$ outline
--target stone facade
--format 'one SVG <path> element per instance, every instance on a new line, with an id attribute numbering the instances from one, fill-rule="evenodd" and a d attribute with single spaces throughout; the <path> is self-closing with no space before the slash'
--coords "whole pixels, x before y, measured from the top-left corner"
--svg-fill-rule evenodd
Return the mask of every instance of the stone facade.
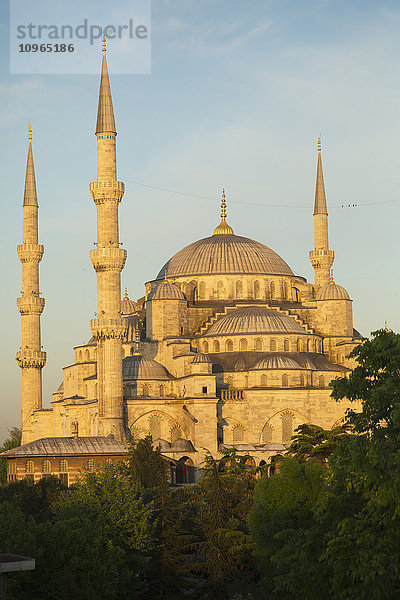
<path id="1" fill-rule="evenodd" d="M 329 429 L 340 423 L 348 406 L 347 402 L 336 403 L 330 396 L 329 382 L 348 373 L 355 365 L 347 358 L 359 337 L 353 327 L 352 302 L 346 290 L 333 282 L 330 272 L 334 257 L 328 242 L 328 219 L 319 143 L 314 213 L 315 246 L 309 257 L 315 270 L 315 284 L 295 274 L 280 256 L 263 244 L 235 234 L 226 219 L 226 200 L 223 192 L 221 219 L 213 234 L 186 247 L 168 261 L 155 279 L 145 283 L 145 296 L 133 302 L 126 293 L 121 302 L 120 275 L 127 253 L 119 247 L 118 208 L 124 189 L 116 176 L 116 131 L 106 61 L 103 57 L 97 128 L 97 180 L 91 184 L 90 191 L 97 208 L 97 247 L 90 254 L 97 277 L 97 313 L 91 324 L 92 337 L 86 344 L 75 347 L 74 363 L 63 369 L 63 381 L 53 396 L 50 409 L 42 409 L 38 380 L 23 379 L 23 428 L 25 445 L 17 458 L 10 455 L 10 477 L 25 477 L 23 462 L 28 460 L 36 439 L 102 439 L 110 435 L 119 443 L 151 435 L 171 462 L 189 468 L 200 467 L 207 451 L 218 457 L 224 448 L 234 447 L 258 464 L 286 447 L 296 426 L 307 421 Z M 40 353 L 39 310 L 28 324 L 31 337 L 26 343 L 29 352 Z M 78 448 L 70 469 L 76 469 L 87 461 L 89 454 L 79 455 Z M 24 226 L 37 227 L 37 216 L 26 214 L 24 206 Z M 57 475 L 57 454 L 49 458 Z M 30 272 L 36 278 L 37 260 Z M 23 376 L 31 367 L 23 365 Z"/>

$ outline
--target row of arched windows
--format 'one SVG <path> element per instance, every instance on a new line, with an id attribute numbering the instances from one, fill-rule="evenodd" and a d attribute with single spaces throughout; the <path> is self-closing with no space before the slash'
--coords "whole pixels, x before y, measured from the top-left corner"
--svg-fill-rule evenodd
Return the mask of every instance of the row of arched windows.
<path id="1" fill-rule="evenodd" d="M 93 356 L 91 356 L 91 351 L 90 353 L 89 349 L 83 350 L 79 350 L 77 353 L 77 362 L 88 362 L 95 361 L 97 358 L 97 348 L 94 348 L 93 352 Z"/>
<path id="2" fill-rule="evenodd" d="M 151 415 L 149 418 L 149 433 L 152 437 L 153 440 L 157 440 L 161 438 L 161 418 L 157 415 Z M 171 428 L 170 433 L 170 440 L 172 444 L 178 439 L 182 437 L 181 429 L 177 424 Z"/>
<path id="3" fill-rule="evenodd" d="M 299 386 L 303 387 L 308 384 L 305 375 L 301 372 L 299 379 L 296 374 L 290 381 L 293 387 Z M 282 387 L 289 387 L 289 378 L 288 374 L 284 373 L 281 378 L 281 383 Z M 267 387 L 269 379 L 266 374 L 262 374 L 260 379 L 260 383 L 261 387 Z M 325 379 L 323 375 L 318 375 L 318 387 L 323 388 L 325 387 Z M 229 387 L 233 387 L 233 378 L 228 375 L 226 382 Z M 277 381 L 275 376 L 270 384 L 273 386 L 276 386 Z M 313 385 L 316 385 L 315 375 L 313 378 Z M 248 381 L 247 382 L 243 387 L 248 387 Z"/>
<path id="4" fill-rule="evenodd" d="M 41 462 L 41 473 L 46 474 L 50 474 L 52 471 L 52 465 L 50 460 L 46 459 Z M 68 473 L 68 463 L 66 459 L 60 459 L 58 465 L 58 470 L 55 468 L 54 470 L 59 473 Z M 35 465 L 33 460 L 27 460 L 25 464 L 25 474 L 33 474 L 35 471 Z M 95 467 L 95 463 L 94 459 L 88 459 L 86 466 L 88 471 L 93 472 Z"/>
<path id="5" fill-rule="evenodd" d="M 243 282 L 240 280 L 236 280 L 234 288 L 235 299 L 242 299 L 250 297 L 254 299 L 275 299 L 281 296 L 283 300 L 290 300 L 289 286 L 287 282 L 283 282 L 279 294 L 277 294 L 277 286 L 275 281 L 265 281 L 264 294 L 262 288 L 262 281 L 258 280 L 255 280 L 252 285 L 247 285 L 247 297 L 245 294 L 243 288 Z M 224 282 L 221 280 L 217 282 L 216 293 L 218 299 L 225 299 L 227 295 L 226 287 Z M 201 281 L 198 286 L 198 299 L 203 300 L 207 299 L 207 293 L 205 281 Z M 297 298 L 297 289 L 296 291 L 296 300 Z"/>
<path id="6" fill-rule="evenodd" d="M 283 350 L 287 352 L 322 352 L 322 344 L 321 340 L 309 338 L 305 340 L 300 338 L 292 341 L 286 338 L 283 342 Z M 253 345 L 245 338 L 239 339 L 239 351 L 246 351 L 250 350 L 261 351 L 267 351 L 274 352 L 278 351 L 278 339 L 264 340 L 261 338 L 256 338 Z M 201 349 L 203 353 L 213 352 L 217 353 L 225 350 L 225 352 L 232 352 L 234 347 L 232 340 L 229 339 L 224 342 L 217 340 L 210 342 L 206 341 L 202 342 Z"/>
<path id="7" fill-rule="evenodd" d="M 153 389 L 151 385 L 149 384 L 143 384 L 141 388 L 141 394 L 139 395 L 146 396 L 151 396 L 152 394 Z M 158 387 L 156 383 L 155 387 L 154 392 L 155 395 L 159 394 L 160 398 L 165 396 L 165 385 L 161 383 Z M 130 390 L 131 392 L 132 394 L 132 390 Z"/>
<path id="8" fill-rule="evenodd" d="M 291 437 L 293 435 L 294 427 L 294 418 L 292 414 L 286 412 L 281 415 L 281 443 L 286 444 L 290 443 Z M 232 437 L 233 443 L 242 443 L 245 438 L 245 431 L 241 425 L 234 425 L 232 429 Z M 268 444 L 272 443 L 273 435 L 273 428 L 270 424 L 266 424 L 261 433 L 261 443 Z"/>

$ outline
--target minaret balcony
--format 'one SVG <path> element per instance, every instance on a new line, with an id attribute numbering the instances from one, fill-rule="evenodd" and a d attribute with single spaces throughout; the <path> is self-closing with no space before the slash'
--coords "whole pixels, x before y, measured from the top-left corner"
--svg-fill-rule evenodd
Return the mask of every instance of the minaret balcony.
<path id="1" fill-rule="evenodd" d="M 116 247 L 100 247 L 102 248 L 97 248 L 90 251 L 90 257 L 93 267 L 96 272 L 112 271 L 121 272 L 125 263 L 127 255 L 127 250 Z"/>
<path id="2" fill-rule="evenodd" d="M 25 349 L 21 351 L 17 352 L 16 357 L 18 364 L 21 368 L 36 368 L 40 369 L 45 366 L 47 357 L 46 352 L 42 351 L 37 351 Z"/>
<path id="3" fill-rule="evenodd" d="M 93 199 L 96 205 L 107 203 L 113 203 L 118 204 L 121 200 L 124 193 L 125 186 L 123 182 L 117 181 L 98 181 L 90 183 L 90 192 Z"/>
<path id="4" fill-rule="evenodd" d="M 330 269 L 333 263 L 335 254 L 333 250 L 316 249 L 309 252 L 310 261 L 314 269 L 319 268 L 326 268 Z"/>
<path id="5" fill-rule="evenodd" d="M 41 261 L 44 251 L 44 246 L 37 244 L 22 244 L 17 246 L 17 250 L 19 258 L 22 263 L 38 263 Z"/>
<path id="6" fill-rule="evenodd" d="M 120 339 L 124 338 L 127 330 L 127 326 L 124 319 L 120 318 L 106 318 L 98 318 L 90 320 L 90 324 L 92 335 L 97 339 L 109 339 L 116 338 Z"/>
<path id="7" fill-rule="evenodd" d="M 17 299 L 17 306 L 19 311 L 21 315 L 25 315 L 29 314 L 34 315 L 34 314 L 39 315 L 43 312 L 45 304 L 45 299 L 36 295 L 30 296 L 24 296 Z"/>

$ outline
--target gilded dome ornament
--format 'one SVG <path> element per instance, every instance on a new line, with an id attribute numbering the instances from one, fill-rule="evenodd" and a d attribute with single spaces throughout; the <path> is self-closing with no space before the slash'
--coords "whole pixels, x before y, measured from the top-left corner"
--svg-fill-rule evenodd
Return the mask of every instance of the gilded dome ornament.
<path id="1" fill-rule="evenodd" d="M 226 201 L 225 192 L 224 188 L 222 192 L 221 211 L 221 222 L 214 231 L 214 235 L 233 235 L 233 229 L 227 224 L 226 219 Z"/>

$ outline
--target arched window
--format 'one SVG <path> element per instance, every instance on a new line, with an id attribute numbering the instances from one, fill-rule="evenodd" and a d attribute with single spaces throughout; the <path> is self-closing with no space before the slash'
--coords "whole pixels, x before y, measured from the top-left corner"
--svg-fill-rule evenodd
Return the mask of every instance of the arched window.
<path id="1" fill-rule="evenodd" d="M 82 362 L 82 353 L 80 350 L 78 353 L 78 362 Z"/>
<path id="2" fill-rule="evenodd" d="M 299 339 L 297 339 L 297 351 L 300 352 L 302 351 L 302 347 L 301 340 Z"/>
<path id="3" fill-rule="evenodd" d="M 310 352 L 310 340 L 308 337 L 307 342 L 307 352 Z"/>
<path id="4" fill-rule="evenodd" d="M 285 339 L 284 342 L 284 351 L 290 351 L 290 343 L 288 339 Z"/>
<path id="5" fill-rule="evenodd" d="M 268 424 L 266 424 L 263 429 L 262 432 L 261 439 L 263 443 L 267 444 L 271 444 L 272 442 L 272 427 Z"/>
<path id="6" fill-rule="evenodd" d="M 248 344 L 246 339 L 241 339 L 239 345 L 240 351 L 246 351 L 248 347 Z"/>
<path id="7" fill-rule="evenodd" d="M 88 349 L 86 349 L 85 354 L 85 361 L 88 362 L 90 361 L 90 354 Z"/>
<path id="8" fill-rule="evenodd" d="M 160 388 L 159 391 L 160 397 L 164 397 L 165 395 L 165 386 L 162 384 L 160 384 Z"/>
<path id="9" fill-rule="evenodd" d="M 283 298 L 286 300 L 288 300 L 288 286 L 286 282 L 283 285 Z"/>
<path id="10" fill-rule="evenodd" d="M 262 340 L 261 338 L 257 338 L 255 341 L 255 350 L 258 351 L 262 351 Z"/>
<path id="11" fill-rule="evenodd" d="M 66 459 L 60 459 L 59 464 L 59 471 L 60 473 L 67 472 L 68 470 L 68 464 Z"/>
<path id="12" fill-rule="evenodd" d="M 215 352 L 220 352 L 220 344 L 218 340 L 215 340 L 213 346 L 214 353 Z"/>
<path id="13" fill-rule="evenodd" d="M 243 429 L 239 426 L 234 426 L 233 429 L 233 443 L 239 443 L 243 442 L 244 435 L 243 433 Z"/>
<path id="14" fill-rule="evenodd" d="M 182 437 L 180 427 L 178 426 L 174 426 L 171 430 L 171 443 L 173 443 L 178 439 Z"/>
<path id="15" fill-rule="evenodd" d="M 293 431 L 293 416 L 289 413 L 284 413 L 282 416 L 282 444 L 286 444 L 290 443 L 290 441 Z"/>
<path id="16" fill-rule="evenodd" d="M 208 353 L 209 349 L 207 340 L 206 342 L 205 340 L 203 343 L 203 351 L 204 353 Z"/>
<path id="17" fill-rule="evenodd" d="M 227 352 L 232 352 L 233 350 L 233 344 L 232 340 L 227 340 L 225 346 Z"/>
<path id="18" fill-rule="evenodd" d="M 198 288 L 199 300 L 204 300 L 206 296 L 206 289 L 205 284 L 202 280 L 199 284 Z"/>
<path id="19" fill-rule="evenodd" d="M 89 459 L 87 463 L 87 471 L 90 472 L 94 472 L 95 467 L 95 463 L 94 459 Z"/>
<path id="20" fill-rule="evenodd" d="M 217 286 L 217 295 L 218 299 L 224 299 L 225 297 L 225 289 L 224 284 L 222 281 L 218 281 Z"/>
<path id="21" fill-rule="evenodd" d="M 300 374 L 300 386 L 302 386 L 302 388 L 305 384 L 304 375 L 302 374 Z"/>
<path id="22" fill-rule="evenodd" d="M 282 377 L 282 387 L 288 387 L 288 376 L 287 374 L 283 374 Z"/>
<path id="23" fill-rule="evenodd" d="M 48 460 L 43 460 L 42 463 L 42 473 L 50 473 L 51 471 L 51 462 Z"/>
<path id="24" fill-rule="evenodd" d="M 275 283 L 272 281 L 271 280 L 270 287 L 270 298 L 273 299 L 275 298 Z"/>
<path id="25" fill-rule="evenodd" d="M 148 384 L 144 384 L 142 387 L 142 396 L 149 396 L 149 388 Z"/>
<path id="26" fill-rule="evenodd" d="M 261 289 L 260 282 L 257 280 L 255 280 L 254 283 L 254 298 L 257 299 L 261 298 Z"/>
<path id="27" fill-rule="evenodd" d="M 27 460 L 25 464 L 25 473 L 32 474 L 30 473 L 34 473 L 34 462 L 31 460 Z"/>
<path id="28" fill-rule="evenodd" d="M 319 339 L 318 346 L 318 350 L 321 354 L 323 350 L 322 344 L 322 341 L 320 340 Z"/>
<path id="29" fill-rule="evenodd" d="M 274 339 L 273 338 L 270 342 L 270 350 L 271 352 L 275 352 L 277 349 L 277 341 Z"/>
<path id="30" fill-rule="evenodd" d="M 161 438 L 161 418 L 156 415 L 152 415 L 149 419 L 149 433 L 152 437 L 153 441 L 154 441 Z"/>
<path id="31" fill-rule="evenodd" d="M 265 374 L 261 376 L 261 386 L 266 387 L 267 385 L 267 377 Z"/>
<path id="32" fill-rule="evenodd" d="M 242 299 L 243 297 L 243 291 L 242 282 L 240 281 L 236 281 L 235 287 L 236 289 L 236 298 L 238 299 Z"/>
<path id="33" fill-rule="evenodd" d="M 323 388 L 324 386 L 324 378 L 321 374 L 319 377 L 319 387 Z"/>

